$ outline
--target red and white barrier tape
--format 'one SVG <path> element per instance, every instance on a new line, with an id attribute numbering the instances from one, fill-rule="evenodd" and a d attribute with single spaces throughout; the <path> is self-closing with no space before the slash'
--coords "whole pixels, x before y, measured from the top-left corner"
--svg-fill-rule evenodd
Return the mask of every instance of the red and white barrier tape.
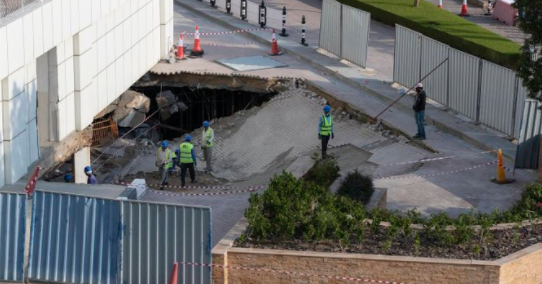
<path id="1" fill-rule="evenodd" d="M 177 185 L 162 185 L 164 186 L 157 184 L 147 184 L 147 186 L 152 187 L 174 188 L 177 189 L 207 189 L 211 190 L 226 189 L 262 189 L 267 187 L 267 185 L 262 185 L 240 186 L 184 186 L 184 187 Z M 114 184 L 121 185 L 125 185 L 129 187 L 130 183 L 124 182 L 118 182 Z"/>
<path id="2" fill-rule="evenodd" d="M 202 36 L 219 35 L 233 34 L 257 31 L 270 31 L 273 29 L 269 28 L 254 28 L 250 29 L 243 29 L 230 31 L 220 32 L 214 32 L 198 33 Z M 195 35 L 195 33 L 185 31 L 180 34 L 187 35 Z"/>
<path id="3" fill-rule="evenodd" d="M 457 173 L 465 171 L 472 170 L 483 167 L 498 163 L 496 162 L 498 161 L 494 161 L 474 166 L 457 170 L 450 171 L 432 174 L 420 175 L 406 176 L 402 175 L 386 176 L 375 176 L 374 179 L 408 179 L 415 178 L 432 177 L 444 175 Z"/>
<path id="4" fill-rule="evenodd" d="M 495 152 L 498 150 L 489 150 L 491 151 L 487 151 L 472 153 L 461 155 L 456 155 L 444 157 L 432 158 L 417 160 L 402 162 L 381 165 L 378 167 L 385 167 L 392 166 L 409 164 L 427 162 L 443 160 L 455 158 L 468 156 L 482 154 Z"/>
<path id="5" fill-rule="evenodd" d="M 242 189 L 244 190 L 228 191 L 219 192 L 197 193 L 172 193 L 155 190 L 148 190 L 156 194 L 167 196 L 173 196 L 171 197 L 178 196 L 213 196 L 222 195 L 237 194 L 241 193 L 254 192 L 258 190 L 266 188 L 267 187 L 251 187 L 253 188 Z"/>
<path id="6" fill-rule="evenodd" d="M 261 268 L 242 267 L 238 266 L 233 266 L 214 264 L 197 263 L 189 262 L 178 262 L 179 264 L 183 264 L 193 266 L 197 266 L 214 268 L 229 269 L 251 271 L 272 273 L 292 275 L 292 276 L 296 276 L 313 277 L 329 279 L 342 280 L 353 281 L 367 283 L 394 284 L 423 284 L 421 283 L 392 281 L 373 279 L 342 276 L 325 275 L 310 273 L 298 272 L 283 270 L 276 270 Z"/>
<path id="7" fill-rule="evenodd" d="M 201 43 L 201 45 L 208 46 L 225 47 L 235 47 L 251 45 L 257 44 L 257 42 L 244 42 L 246 43 L 232 44 L 223 44 L 205 43 Z"/>

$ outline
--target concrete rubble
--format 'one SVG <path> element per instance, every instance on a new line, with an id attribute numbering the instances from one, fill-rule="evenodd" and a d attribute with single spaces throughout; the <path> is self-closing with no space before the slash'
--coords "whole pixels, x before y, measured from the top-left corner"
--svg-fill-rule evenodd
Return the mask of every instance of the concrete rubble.
<path id="1" fill-rule="evenodd" d="M 178 102 L 176 97 L 170 90 L 159 93 L 156 97 L 157 104 L 160 109 L 160 115 L 163 120 L 166 120 L 170 118 L 172 114 L 181 111 L 181 112 L 186 110 L 189 108 L 182 102 Z"/>

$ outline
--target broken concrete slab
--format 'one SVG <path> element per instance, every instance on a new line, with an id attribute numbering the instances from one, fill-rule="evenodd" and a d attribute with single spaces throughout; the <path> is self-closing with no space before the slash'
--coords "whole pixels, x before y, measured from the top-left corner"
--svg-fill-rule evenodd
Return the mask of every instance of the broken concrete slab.
<path id="1" fill-rule="evenodd" d="M 117 121 L 119 127 L 129 127 L 131 128 L 135 127 L 144 121 L 146 117 L 146 114 L 133 109 L 123 108 L 118 108 L 113 116 L 113 119 Z M 118 109 L 122 109 L 122 111 L 118 113 L 118 117 L 117 114 L 117 110 L 120 110 Z M 123 112 L 128 109 L 128 112 Z M 122 117 L 121 114 L 125 116 Z"/>
<path id="2" fill-rule="evenodd" d="M 141 93 L 130 90 L 126 90 L 121 96 L 120 102 L 117 104 L 121 107 L 124 107 L 134 109 L 144 113 L 147 113 L 150 109 L 150 99 L 143 94 Z"/>
<path id="3" fill-rule="evenodd" d="M 297 158 L 292 165 L 286 169 L 286 171 L 291 173 L 294 177 L 299 178 L 300 178 L 306 174 L 313 166 L 315 161 L 309 156 L 302 156 L 298 158 Z"/>

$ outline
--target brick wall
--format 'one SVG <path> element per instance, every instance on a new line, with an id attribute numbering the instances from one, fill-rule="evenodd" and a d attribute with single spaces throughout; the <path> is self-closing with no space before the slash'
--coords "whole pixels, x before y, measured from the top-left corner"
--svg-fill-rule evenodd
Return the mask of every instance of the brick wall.
<path id="1" fill-rule="evenodd" d="M 384 280 L 392 282 L 406 282 L 436 284 L 469 284 L 476 283 L 499 284 L 499 275 L 500 267 L 493 262 L 486 261 L 454 260 L 370 255 L 306 252 L 295 252 L 279 250 L 268 250 L 232 248 L 227 251 L 227 262 L 230 267 L 238 267 L 261 268 L 276 270 L 283 270 L 322 275 L 352 277 L 373 280 Z M 344 280 L 328 279 L 320 277 L 309 277 L 280 273 L 260 272 L 244 270 L 229 269 L 227 279 L 228 283 L 284 284 L 289 283 L 312 283 L 316 284 L 331 283 L 344 283 Z M 221 269 L 216 269 L 213 276 L 215 280 L 223 275 Z"/>
<path id="2" fill-rule="evenodd" d="M 495 262 L 501 264 L 500 284 L 538 284 L 542 283 L 542 244 L 539 243 Z"/>

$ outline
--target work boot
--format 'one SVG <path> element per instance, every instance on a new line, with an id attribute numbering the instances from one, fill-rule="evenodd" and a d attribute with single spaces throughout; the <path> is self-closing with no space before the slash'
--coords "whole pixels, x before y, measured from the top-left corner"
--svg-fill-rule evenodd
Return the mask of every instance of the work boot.
<path id="1" fill-rule="evenodd" d="M 192 184 L 198 183 L 198 181 L 196 180 L 191 181 Z"/>
<path id="2" fill-rule="evenodd" d="M 420 136 L 420 134 L 417 134 L 412 137 L 414 138 L 419 138 Z"/>

